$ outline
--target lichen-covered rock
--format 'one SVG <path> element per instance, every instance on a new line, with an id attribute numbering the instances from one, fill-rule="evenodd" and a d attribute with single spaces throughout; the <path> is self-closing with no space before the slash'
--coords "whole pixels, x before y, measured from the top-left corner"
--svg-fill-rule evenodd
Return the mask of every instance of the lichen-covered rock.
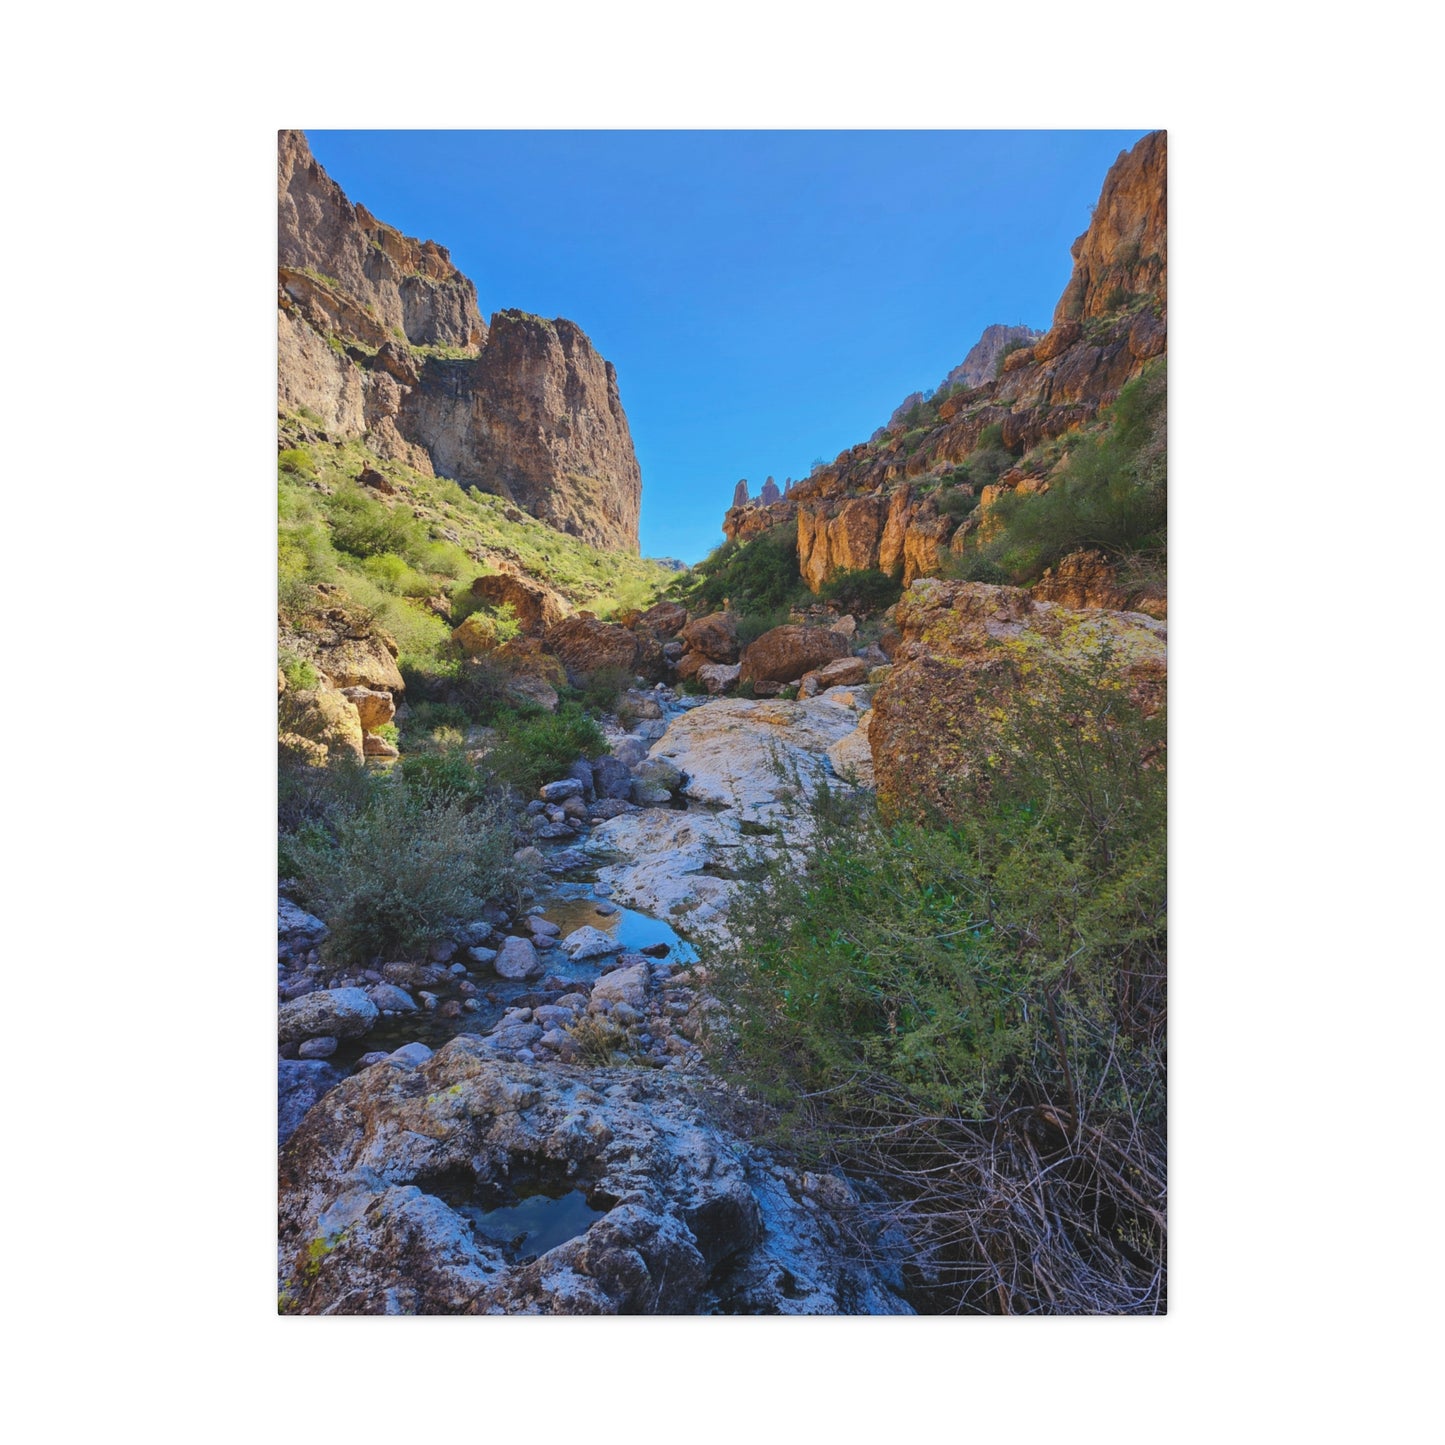
<path id="1" fill-rule="evenodd" d="M 674 638 L 688 622 L 687 609 L 678 603 L 664 600 L 655 604 L 639 615 L 634 625 L 634 630 L 650 631 L 660 638 Z"/>
<path id="2" fill-rule="evenodd" d="M 765 632 L 750 645 L 742 656 L 741 681 L 774 681 L 784 683 L 799 680 L 804 674 L 848 654 L 847 639 L 831 630 L 789 624 Z"/>
<path id="3" fill-rule="evenodd" d="M 706 663 L 698 669 L 696 675 L 709 694 L 716 695 L 727 691 L 738 683 L 741 670 L 740 664 Z"/>
<path id="4" fill-rule="evenodd" d="M 562 940 L 561 947 L 574 962 L 604 957 L 620 952 L 621 945 L 615 937 L 590 925 L 583 925 L 570 933 Z"/>
<path id="5" fill-rule="evenodd" d="M 1049 666 L 1081 667 L 1108 649 L 1110 670 L 1146 709 L 1163 701 L 1166 667 L 1166 628 L 1143 613 L 1071 609 L 1035 600 L 1019 588 L 933 580 L 916 583 L 899 604 L 894 615 L 903 636 L 894 654 L 894 669 L 875 693 L 869 735 L 879 797 L 885 809 L 916 813 L 932 808 L 946 811 L 957 803 L 951 792 L 984 751 L 999 709 L 1034 685 Z"/>
<path id="6" fill-rule="evenodd" d="M 285 952 L 312 948 L 324 940 L 328 933 L 327 925 L 320 919 L 302 909 L 282 894 L 278 899 L 278 951 Z"/>
<path id="7" fill-rule="evenodd" d="M 907 1313 L 887 1235 L 875 1229 L 871 1248 L 846 1242 L 870 1220 L 845 1180 L 821 1190 L 745 1142 L 729 1119 L 736 1106 L 726 1089 L 668 1071 L 536 1067 L 499 1058 L 489 1041 L 462 1034 L 413 1068 L 392 1067 L 389 1060 L 354 1075 L 315 1103 L 282 1151 L 280 1174 L 280 1289 L 283 1311 L 322 1314 Z M 487 1210 L 515 1203 L 521 1194 L 555 1201 L 553 1233 L 538 1247 L 488 1226 Z"/>
<path id="8" fill-rule="evenodd" d="M 390 693 L 383 690 L 356 686 L 341 689 L 342 693 L 356 708 L 364 731 L 370 733 L 392 721 L 396 711 L 394 701 Z"/>

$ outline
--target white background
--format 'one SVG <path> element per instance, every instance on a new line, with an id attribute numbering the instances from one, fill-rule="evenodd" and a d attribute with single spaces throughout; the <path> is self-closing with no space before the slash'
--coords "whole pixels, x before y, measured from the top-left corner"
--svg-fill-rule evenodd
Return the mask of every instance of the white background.
<path id="1" fill-rule="evenodd" d="M 1387 2 L 1359 11 L 1276 4 L 1185 6 L 843 7 L 742 1 L 725 7 L 551 4 L 530 18 L 480 5 L 45 6 L 11 17 L 5 137 L 7 689 L 6 1209 L 14 1438 L 187 1440 L 466 1432 L 469 1438 L 1165 1440 L 1416 1440 L 1437 1424 L 1426 1389 L 1439 1332 L 1439 598 L 1439 162 L 1424 10 Z M 1170 136 L 1172 846 L 1171 1313 L 1167 1320 L 322 1321 L 275 1318 L 272 1011 L 274 130 L 304 127 L 1168 127 Z"/>

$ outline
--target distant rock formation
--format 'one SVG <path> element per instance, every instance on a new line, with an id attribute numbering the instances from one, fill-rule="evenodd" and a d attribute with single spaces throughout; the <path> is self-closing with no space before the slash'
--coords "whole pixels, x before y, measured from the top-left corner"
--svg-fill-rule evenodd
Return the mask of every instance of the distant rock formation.
<path id="1" fill-rule="evenodd" d="M 761 491 L 760 498 L 761 504 L 767 506 L 779 501 L 782 495 L 773 478 L 770 474 L 766 479 Z"/>
<path id="2" fill-rule="evenodd" d="M 613 366 L 598 355 L 584 332 L 569 320 L 549 321 L 517 311 L 499 311 L 489 326 L 481 319 L 474 285 L 454 267 L 444 246 L 403 236 L 351 201 L 315 160 L 301 131 L 283 131 L 278 152 L 278 410 L 307 414 L 330 436 L 364 439 L 377 454 L 506 498 L 554 528 L 600 548 L 637 553 L 641 477 Z"/>
<path id="3" fill-rule="evenodd" d="M 747 506 L 750 500 L 748 481 L 744 478 L 739 480 L 735 487 L 732 505 L 736 507 Z"/>
<path id="4" fill-rule="evenodd" d="M 976 387 L 995 380 L 999 361 L 1006 348 L 1014 344 L 1030 345 L 1044 334 L 1022 324 L 1010 326 L 995 324 L 987 327 L 959 365 L 949 372 L 938 389 L 942 394 L 957 386 Z"/>

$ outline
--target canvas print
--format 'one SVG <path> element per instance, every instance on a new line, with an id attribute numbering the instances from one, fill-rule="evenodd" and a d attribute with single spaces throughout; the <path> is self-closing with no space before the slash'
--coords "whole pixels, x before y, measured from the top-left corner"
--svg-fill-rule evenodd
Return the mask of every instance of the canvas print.
<path id="1" fill-rule="evenodd" d="M 283 1315 L 1149 1315 L 1166 1311 L 1166 141 L 1165 132 L 291 132 L 278 149 L 278 1307 Z"/>

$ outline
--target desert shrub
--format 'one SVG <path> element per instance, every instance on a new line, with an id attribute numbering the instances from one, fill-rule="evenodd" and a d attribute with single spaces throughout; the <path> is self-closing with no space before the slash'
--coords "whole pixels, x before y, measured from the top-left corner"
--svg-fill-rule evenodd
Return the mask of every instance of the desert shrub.
<path id="1" fill-rule="evenodd" d="M 885 609 L 898 601 L 902 593 L 902 573 L 888 574 L 876 569 L 858 569 L 839 573 L 823 585 L 819 593 L 820 599 L 855 615 L 866 616 Z"/>
<path id="2" fill-rule="evenodd" d="M 891 821 L 820 794 L 811 843 L 773 864 L 764 883 L 744 888 L 728 919 L 734 940 L 713 975 L 729 1019 L 719 1058 L 787 1113 L 794 1142 L 883 1182 L 918 1253 L 917 1298 L 924 1309 L 1006 1312 L 1147 1312 L 1163 1308 L 1165 1133 L 1165 718 L 1139 712 L 1101 654 L 1077 671 L 1040 670 L 974 750 L 970 771 L 943 817 Z"/>
<path id="3" fill-rule="evenodd" d="M 306 690 L 316 688 L 318 676 L 314 667 L 310 662 L 293 652 L 287 651 L 281 654 L 278 662 L 279 668 L 286 680 L 288 688 L 295 690 Z"/>
<path id="4" fill-rule="evenodd" d="M 776 608 L 743 612 L 736 617 L 737 636 L 740 648 L 745 648 L 766 632 L 789 623 L 791 616 L 791 606 L 784 605 Z"/>
<path id="5" fill-rule="evenodd" d="M 782 524 L 745 543 L 728 542 L 700 562 L 687 577 L 680 579 L 672 591 L 694 611 L 718 610 L 727 602 L 738 615 L 777 612 L 807 595 L 798 570 L 796 522 Z"/>
<path id="6" fill-rule="evenodd" d="M 442 741 L 440 745 L 428 750 L 411 752 L 402 758 L 400 766 L 403 781 L 416 797 L 432 801 L 452 800 L 464 807 L 479 806 L 488 795 L 488 778 L 481 774 L 468 757 L 464 747 L 459 743 Z"/>
<path id="7" fill-rule="evenodd" d="M 427 545 L 425 530 L 417 520 L 401 507 L 390 508 L 353 486 L 340 488 L 329 500 L 328 508 L 333 546 L 362 560 L 386 552 L 406 557 L 415 551 L 423 551 Z"/>
<path id="8" fill-rule="evenodd" d="M 278 465 L 281 471 L 299 477 L 310 477 L 315 475 L 315 465 L 310 452 L 304 448 L 283 449 L 278 455 Z"/>
<path id="9" fill-rule="evenodd" d="M 514 712 L 498 719 L 499 737 L 496 748 L 488 760 L 500 780 L 514 786 L 524 793 L 532 793 L 543 783 L 558 778 L 578 757 L 595 755 L 605 748 L 605 739 L 599 727 L 576 702 L 563 702 L 555 714 Z"/>
<path id="10" fill-rule="evenodd" d="M 586 676 L 578 690 L 580 700 L 584 707 L 599 713 L 617 712 L 620 694 L 633 684 L 634 675 L 628 670 L 620 667 L 603 667 Z"/>
<path id="11" fill-rule="evenodd" d="M 324 825 L 306 828 L 290 840 L 290 856 L 304 902 L 325 920 L 330 930 L 324 952 L 338 963 L 357 964 L 381 957 L 415 957 L 461 922 L 476 917 L 489 903 L 515 898 L 518 881 L 510 825 L 500 812 L 394 782 L 378 790 L 367 806 L 335 808 Z"/>
<path id="12" fill-rule="evenodd" d="M 938 495 L 936 501 L 940 514 L 959 520 L 969 515 L 976 509 L 979 500 L 978 491 L 965 491 L 952 486 L 941 491 Z"/>

